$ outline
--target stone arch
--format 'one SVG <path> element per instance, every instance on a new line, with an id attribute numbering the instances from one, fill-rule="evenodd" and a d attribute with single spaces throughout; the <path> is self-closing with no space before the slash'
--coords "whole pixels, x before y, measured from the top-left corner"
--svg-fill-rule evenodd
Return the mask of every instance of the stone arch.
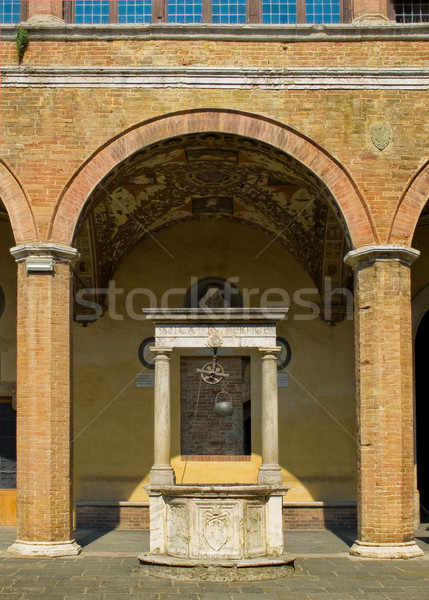
<path id="1" fill-rule="evenodd" d="M 397 243 L 411 245 L 412 240 L 418 220 L 423 209 L 429 198 L 429 159 L 422 165 L 410 180 L 400 198 L 393 216 L 389 232 L 388 243 Z"/>
<path id="2" fill-rule="evenodd" d="M 173 113 L 145 122 L 126 131 L 107 143 L 92 155 L 74 175 L 60 196 L 49 231 L 49 240 L 69 244 L 72 240 L 75 227 L 85 203 L 93 190 L 112 168 L 143 147 L 174 136 L 200 132 L 223 132 L 255 139 L 275 147 L 295 158 L 314 172 L 329 189 L 336 200 L 345 220 L 354 247 L 378 243 L 378 235 L 370 212 L 355 183 L 345 169 L 331 156 L 308 138 L 285 125 L 257 115 L 234 111 L 208 109 Z"/>
<path id="3" fill-rule="evenodd" d="M 0 197 L 5 206 L 9 216 L 16 244 L 21 244 L 25 242 L 33 242 L 39 240 L 37 225 L 29 200 L 21 184 L 16 176 L 7 165 L 4 160 L 0 159 Z"/>

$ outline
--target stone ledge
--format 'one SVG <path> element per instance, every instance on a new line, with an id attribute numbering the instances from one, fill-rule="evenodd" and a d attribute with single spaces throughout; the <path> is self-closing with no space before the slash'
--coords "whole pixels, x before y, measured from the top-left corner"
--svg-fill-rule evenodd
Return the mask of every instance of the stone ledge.
<path id="1" fill-rule="evenodd" d="M 294 565 L 295 557 L 288 554 L 277 556 L 252 559 L 228 560 L 199 560 L 184 558 L 177 558 L 166 555 L 150 555 L 145 553 L 138 555 L 142 571 L 148 575 L 173 580 L 204 581 L 255 581 L 273 579 L 292 575 L 295 569 Z"/>
<path id="2" fill-rule="evenodd" d="M 403 24 L 390 21 L 380 26 L 380 20 L 370 21 L 366 20 L 349 24 L 339 24 L 311 25 L 307 24 L 284 26 L 256 24 L 252 25 L 235 25 L 231 26 L 210 24 L 181 25 L 173 24 L 131 24 L 88 25 L 53 23 L 34 24 L 29 22 L 13 25 L 2 24 L 2 41 L 15 41 L 16 31 L 20 25 L 29 31 L 30 40 L 47 41 L 53 40 L 66 41 L 106 40 L 111 41 L 118 39 L 156 40 L 163 39 L 188 40 L 208 39 L 222 41 L 273 42 L 281 43 L 288 42 L 310 42 L 369 41 L 386 40 L 429 41 L 429 23 Z"/>
<path id="3" fill-rule="evenodd" d="M 219 498 L 229 497 L 233 498 L 272 495 L 284 495 L 291 487 L 286 485 L 252 484 L 234 484 L 206 485 L 202 484 L 200 485 L 175 485 L 171 486 L 163 485 L 149 485 L 145 487 L 149 494 L 178 497 L 202 497 Z"/>

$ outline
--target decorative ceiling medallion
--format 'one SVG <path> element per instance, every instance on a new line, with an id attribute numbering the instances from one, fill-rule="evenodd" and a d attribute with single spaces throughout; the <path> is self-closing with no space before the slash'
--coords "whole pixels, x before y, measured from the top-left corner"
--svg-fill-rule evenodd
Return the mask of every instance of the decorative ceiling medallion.
<path id="1" fill-rule="evenodd" d="M 209 213 L 222 213 L 233 214 L 233 199 L 224 197 L 212 197 L 208 198 L 196 198 L 192 199 L 192 210 L 194 215 Z"/>
<path id="2" fill-rule="evenodd" d="M 371 140 L 374 145 L 377 149 L 381 151 L 385 149 L 389 144 L 391 142 L 392 132 L 390 125 L 378 123 L 370 126 L 370 134 Z"/>

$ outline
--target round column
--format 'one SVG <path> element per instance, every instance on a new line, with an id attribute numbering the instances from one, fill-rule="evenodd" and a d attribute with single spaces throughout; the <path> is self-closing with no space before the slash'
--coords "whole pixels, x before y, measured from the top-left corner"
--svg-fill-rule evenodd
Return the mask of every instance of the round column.
<path id="1" fill-rule="evenodd" d="M 158 484 L 173 485 L 175 481 L 174 469 L 171 465 L 170 445 L 171 441 L 170 392 L 170 360 L 171 348 L 164 348 L 152 347 L 151 351 L 155 356 L 154 410 L 154 464 L 151 470 L 150 479 L 150 484 Z"/>
<path id="2" fill-rule="evenodd" d="M 277 358 L 282 348 L 275 347 L 273 348 L 260 348 L 262 364 L 262 464 L 259 470 L 258 477 L 258 483 L 275 485 L 282 484 L 282 475 L 278 460 L 279 451 L 278 448 L 278 398 L 277 375 Z"/>
<path id="3" fill-rule="evenodd" d="M 351 554 L 371 558 L 407 558 L 423 554 L 414 541 L 414 444 L 413 417 L 413 379 L 410 280 L 410 266 L 419 253 L 411 248 L 392 245 L 366 247 L 350 252 L 344 260 L 354 268 L 355 284 L 355 324 L 357 403 L 358 513 L 358 538 L 351 550 Z"/>

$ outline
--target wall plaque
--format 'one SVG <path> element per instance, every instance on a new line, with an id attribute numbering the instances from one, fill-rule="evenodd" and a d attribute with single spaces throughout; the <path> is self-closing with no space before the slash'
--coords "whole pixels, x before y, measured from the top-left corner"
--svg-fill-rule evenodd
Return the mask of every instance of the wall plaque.
<path id="1" fill-rule="evenodd" d="M 280 388 L 284 388 L 289 387 L 289 377 L 288 373 L 284 372 L 282 373 L 278 373 L 277 379 L 278 377 L 278 387 Z"/>
<path id="2" fill-rule="evenodd" d="M 136 377 L 136 383 L 137 387 L 141 388 L 142 387 L 154 387 L 154 373 L 149 373 L 143 372 L 145 373 L 138 373 Z"/>

